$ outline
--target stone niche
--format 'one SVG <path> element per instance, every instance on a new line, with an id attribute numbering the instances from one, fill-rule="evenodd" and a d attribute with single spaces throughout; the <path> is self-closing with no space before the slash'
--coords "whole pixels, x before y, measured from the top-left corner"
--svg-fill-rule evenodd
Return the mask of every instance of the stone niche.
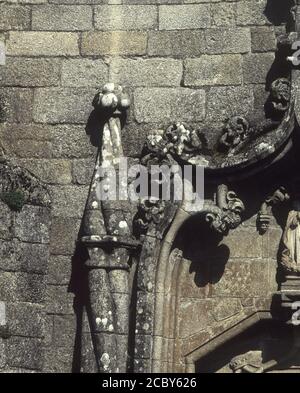
<path id="1" fill-rule="evenodd" d="M 231 372 L 229 364 L 234 357 L 252 350 L 259 351 L 259 346 L 275 338 L 277 327 L 270 322 L 272 297 L 278 286 L 276 279 L 277 269 L 277 260 L 276 251 L 279 247 L 282 231 L 275 222 L 268 236 L 261 236 L 256 229 L 255 220 L 250 219 L 223 238 L 208 230 L 205 224 L 196 215 L 182 226 L 173 244 L 164 278 L 165 294 L 160 298 L 164 306 L 158 306 L 155 312 L 161 312 L 161 318 L 156 318 L 156 344 L 157 351 L 154 355 L 153 367 L 169 372 Z M 289 334 L 282 336 L 288 341 Z"/>
<path id="2" fill-rule="evenodd" d="M 44 358 L 45 330 L 45 314 L 46 276 L 49 254 L 50 204 L 50 198 L 47 190 L 44 185 L 27 171 L 1 160 L 0 165 L 0 372 L 37 372 L 42 370 Z"/>

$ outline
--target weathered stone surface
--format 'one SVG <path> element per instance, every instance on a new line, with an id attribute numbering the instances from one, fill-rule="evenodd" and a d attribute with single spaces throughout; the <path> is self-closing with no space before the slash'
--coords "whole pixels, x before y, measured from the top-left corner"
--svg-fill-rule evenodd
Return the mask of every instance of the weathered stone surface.
<path id="1" fill-rule="evenodd" d="M 261 54 L 251 54 L 244 57 L 243 70 L 243 74 L 245 83 L 264 83 L 267 75 L 270 69 L 275 57 L 273 53 L 263 53 Z"/>
<path id="2" fill-rule="evenodd" d="M 117 6 L 104 5 L 102 6 L 95 6 L 95 27 L 100 30 L 143 30 L 152 29 L 157 27 L 157 8 L 153 6 L 133 5 L 134 6 L 129 5 Z"/>
<path id="3" fill-rule="evenodd" d="M 63 285 L 69 284 L 71 275 L 72 261 L 70 257 L 71 256 L 69 256 L 52 255 L 49 261 L 49 265 L 47 277 L 47 282 L 48 284 L 59 285 Z"/>
<path id="4" fill-rule="evenodd" d="M 12 219 L 13 218 L 12 213 L 8 206 L 1 201 L 0 202 L 0 238 L 3 239 L 8 239 L 12 236 L 10 231 L 13 222 Z"/>
<path id="5" fill-rule="evenodd" d="M 7 347 L 7 361 L 9 366 L 16 367 L 41 370 L 43 366 L 43 345 L 42 340 L 35 338 L 13 337 L 9 339 Z"/>
<path id="6" fill-rule="evenodd" d="M 135 60 L 127 59 L 114 59 L 110 65 L 110 80 L 123 85 L 124 86 L 179 86 L 181 81 L 183 69 L 182 64 L 180 61 L 169 59 L 149 59 L 145 60 L 139 59 Z"/>
<path id="7" fill-rule="evenodd" d="M 69 347 L 65 347 L 57 348 L 49 347 L 46 352 L 44 370 L 48 373 L 72 373 L 72 363 L 73 357 Z"/>
<path id="8" fill-rule="evenodd" d="M 251 231 L 242 229 L 239 228 L 231 233 L 224 239 L 223 244 L 229 247 L 230 251 L 230 258 L 262 258 L 262 238 L 255 230 L 255 229 Z"/>
<path id="9" fill-rule="evenodd" d="M 51 5 L 42 5 L 33 7 L 32 12 L 32 30 L 50 30 L 63 31 L 90 30 L 92 27 L 92 8 L 88 6 L 80 5 L 82 6 L 68 6 L 62 5 L 58 7 Z"/>
<path id="10" fill-rule="evenodd" d="M 164 56 L 177 57 L 194 56 L 198 56 L 206 52 L 205 32 L 201 30 L 182 30 L 180 31 L 150 31 L 149 34 L 148 48 L 148 52 L 150 56 Z"/>
<path id="11" fill-rule="evenodd" d="M 180 88 L 176 89 L 161 88 L 143 89 L 136 89 L 134 96 L 135 102 L 135 118 L 139 123 L 146 122 L 155 122 L 160 121 L 169 122 L 179 118 L 183 121 L 199 121 L 203 119 L 205 115 L 205 94 L 204 90 L 193 90 Z"/>
<path id="12" fill-rule="evenodd" d="M 269 293 L 268 279 L 269 279 L 268 273 L 269 269 L 269 265 L 267 261 L 259 261 L 249 259 L 251 260 L 237 261 L 231 261 L 227 263 L 226 268 L 222 277 L 219 282 L 215 283 L 212 288 L 212 292 L 213 296 L 255 297 L 260 297 Z"/>
<path id="13" fill-rule="evenodd" d="M 79 59 L 68 59 L 63 62 L 62 67 L 62 74 L 61 78 L 62 82 L 62 86 L 71 87 L 99 87 L 108 80 L 108 68 L 106 64 L 101 60 Z"/>
<path id="14" fill-rule="evenodd" d="M 0 6 L 0 30 L 26 30 L 30 28 L 30 8 L 25 6 L 8 4 L 2 3 Z"/>
<path id="15" fill-rule="evenodd" d="M 227 29 L 211 29 L 207 30 L 205 34 L 206 38 L 206 52 L 209 54 L 232 53 L 246 53 L 250 52 L 251 48 L 251 37 L 249 28 L 229 28 Z"/>
<path id="16" fill-rule="evenodd" d="M 57 56 L 74 56 L 79 54 L 78 41 L 78 36 L 76 33 L 60 32 L 10 32 L 9 39 L 7 42 L 7 54 L 17 56 Z"/>
<path id="17" fill-rule="evenodd" d="M 73 301 L 74 295 L 68 292 L 68 286 L 62 285 L 48 285 L 47 288 L 46 308 L 48 314 L 54 314 L 58 315 L 62 314 L 67 315 L 73 315 L 74 312 L 73 307 Z"/>
<path id="18" fill-rule="evenodd" d="M 49 134 L 52 140 L 52 151 L 53 157 L 58 158 L 84 158 L 91 157 L 94 159 L 96 152 L 96 148 L 92 146 L 90 139 L 86 134 L 85 129 L 83 125 L 77 125 L 73 124 L 71 125 L 56 125 L 49 130 Z"/>
<path id="19" fill-rule="evenodd" d="M 59 347 L 68 347 L 74 345 L 76 328 L 76 319 L 74 315 L 64 315 L 60 316 L 56 315 L 58 316 L 54 316 L 53 335 L 53 344 Z"/>
<path id="20" fill-rule="evenodd" d="M 262 52 L 275 51 L 276 47 L 276 43 L 275 32 L 273 28 L 267 27 L 256 27 L 258 28 L 253 28 L 251 31 L 252 51 L 255 52 Z"/>
<path id="21" fill-rule="evenodd" d="M 221 3 L 213 4 L 211 5 L 212 21 L 212 26 L 218 26 L 216 27 L 227 26 L 234 26 L 235 24 L 236 10 L 236 3 L 222 2 Z"/>
<path id="22" fill-rule="evenodd" d="M 6 360 L 5 347 L 5 340 L 1 338 L 0 339 L 0 369 L 4 368 L 6 364 Z"/>
<path id="23" fill-rule="evenodd" d="M 48 263 L 49 253 L 48 246 L 43 244 L 35 244 L 20 242 L 15 240 L 10 242 L 4 241 L 6 242 L 0 241 L 1 248 L 0 253 L 1 258 L 0 265 L 1 269 L 8 271 L 21 271 L 31 273 L 45 274 L 47 267 Z"/>
<path id="24" fill-rule="evenodd" d="M 84 185 L 88 185 L 90 184 L 94 169 L 92 160 L 90 159 L 82 159 L 80 160 L 74 160 L 73 163 L 72 171 L 73 177 L 73 181 L 75 184 Z"/>
<path id="25" fill-rule="evenodd" d="M 179 337 L 187 337 L 200 331 L 204 329 L 213 322 L 213 318 L 211 314 L 211 307 L 212 305 L 211 300 L 195 299 L 186 299 L 180 303 L 180 316 L 179 320 L 180 325 L 179 330 Z"/>
<path id="26" fill-rule="evenodd" d="M 19 303 L 7 303 L 7 317 L 9 328 L 9 330 L 12 335 L 23 336 L 38 337 L 43 338 L 45 334 L 45 326 L 44 322 L 45 318 L 45 310 L 43 305 L 28 303 L 21 302 Z"/>
<path id="27" fill-rule="evenodd" d="M 23 88 L 0 88 L 1 106 L 1 110 L 0 115 L 1 121 L 6 121 L 16 123 L 28 123 L 32 121 L 32 108 L 33 92 L 31 89 Z"/>
<path id="28" fill-rule="evenodd" d="M 34 86 L 56 86 L 59 84 L 60 68 L 60 61 L 57 59 L 37 59 L 15 58 L 8 58 L 5 67 L 1 68 L 0 83 L 1 86 L 21 86 L 25 87 Z"/>
<path id="29" fill-rule="evenodd" d="M 0 272 L 0 292 L 1 298 L 5 301 L 40 303 L 44 302 L 45 285 L 45 281 L 42 275 L 38 274 L 19 273 L 5 272 Z"/>
<path id="30" fill-rule="evenodd" d="M 34 104 L 33 117 L 36 122 L 49 123 L 86 123 L 87 120 L 92 109 L 91 104 L 93 98 L 97 90 L 80 88 L 76 89 L 48 88 L 44 89 L 37 89 L 34 98 Z M 77 108 L 83 108 L 80 110 Z"/>
<path id="31" fill-rule="evenodd" d="M 269 23 L 264 13 L 266 5 L 266 0 L 243 0 L 237 3 L 237 25 L 263 25 Z"/>
<path id="32" fill-rule="evenodd" d="M 159 9 L 159 29 L 162 30 L 194 29 L 205 28 L 210 27 L 210 15 L 209 8 L 205 5 L 200 4 L 198 5 L 178 5 L 170 6 L 172 5 L 161 6 Z"/>
<path id="33" fill-rule="evenodd" d="M 88 192 L 88 187 L 84 186 L 51 186 L 51 191 L 53 199 L 53 217 L 70 217 L 81 218 L 84 210 Z"/>
<path id="34" fill-rule="evenodd" d="M 142 55 L 146 53 L 147 41 L 147 32 L 124 31 L 108 32 L 95 31 L 95 32 L 82 33 L 81 52 L 82 56 L 95 55 Z"/>
<path id="35" fill-rule="evenodd" d="M 203 56 L 198 59 L 188 59 L 185 63 L 185 73 L 184 82 L 185 86 L 194 86 L 217 85 L 232 85 L 241 84 L 242 80 L 242 73 L 241 69 L 242 65 L 242 58 L 238 55 L 225 55 L 221 56 L 217 55 L 218 56 Z"/>
<path id="36" fill-rule="evenodd" d="M 15 220 L 15 236 L 19 239 L 25 241 L 36 243 L 49 243 L 49 228 L 50 214 L 49 209 L 37 206 L 33 206 L 25 205 L 22 210 L 18 213 L 16 213 Z"/>
<path id="37" fill-rule="evenodd" d="M 39 159 L 24 159 L 20 160 L 20 164 L 44 182 L 50 184 L 70 184 L 72 180 L 71 166 L 71 162 L 66 160 L 54 159 L 49 160 Z"/>
<path id="38" fill-rule="evenodd" d="M 62 218 L 58 217 L 53 219 L 51 230 L 51 254 L 68 255 L 72 255 L 75 249 L 75 242 L 77 238 L 80 225 L 80 221 L 78 219 L 70 218 Z"/>
<path id="39" fill-rule="evenodd" d="M 212 87 L 209 92 L 207 97 L 208 119 L 212 121 L 223 123 L 225 119 L 235 115 L 245 115 L 251 112 L 253 108 L 253 96 L 252 92 L 249 88 L 243 87 Z"/>

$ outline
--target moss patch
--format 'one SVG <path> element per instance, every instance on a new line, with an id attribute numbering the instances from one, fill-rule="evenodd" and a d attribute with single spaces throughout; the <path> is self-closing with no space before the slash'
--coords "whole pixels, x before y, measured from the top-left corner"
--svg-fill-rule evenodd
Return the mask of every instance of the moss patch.
<path id="1" fill-rule="evenodd" d="M 24 193 L 20 190 L 16 190 L 14 191 L 8 192 L 4 192 L 0 194 L 0 199 L 6 204 L 13 210 L 16 211 L 20 211 L 25 203 L 25 198 Z"/>

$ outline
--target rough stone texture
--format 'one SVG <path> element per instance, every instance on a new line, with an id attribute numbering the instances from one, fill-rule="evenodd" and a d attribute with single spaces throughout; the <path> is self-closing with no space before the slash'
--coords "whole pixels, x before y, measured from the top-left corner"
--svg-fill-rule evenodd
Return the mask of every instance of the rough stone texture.
<path id="1" fill-rule="evenodd" d="M 154 29 L 157 25 L 157 7 L 153 6 L 133 5 L 116 6 L 106 5 L 101 6 L 95 6 L 95 25 L 96 29 L 103 30 L 143 30 Z"/>
<path id="2" fill-rule="evenodd" d="M 47 271 L 49 260 L 49 230 L 51 222 L 49 204 L 50 200 L 42 183 L 20 168 L 1 161 L 1 172 L 0 183 L 1 195 L 11 189 L 11 199 L 14 192 L 22 192 L 24 196 L 23 203 L 16 212 L 11 205 L 0 203 L 1 211 L 5 216 L 1 217 L 0 236 L 0 287 L 1 313 L 5 312 L 4 321 L 8 337 L 0 345 L 0 367 L 7 371 L 19 368 L 25 371 L 41 371 L 43 367 L 44 351 L 43 339 L 45 335 L 46 310 L 45 306 L 46 284 L 45 276 Z"/>
<path id="3" fill-rule="evenodd" d="M 242 65 L 242 59 L 240 55 L 208 56 L 204 55 L 198 59 L 188 59 L 185 63 L 185 71 L 184 84 L 187 86 L 203 86 L 210 85 L 208 86 L 219 85 L 239 85 L 242 81 L 242 73 L 241 69 Z"/>
<path id="4" fill-rule="evenodd" d="M 175 89 L 159 88 L 153 89 L 137 89 L 135 93 L 135 117 L 138 122 L 170 122 L 174 118 L 178 119 L 179 118 L 183 121 L 202 121 L 205 115 L 205 94 L 204 90 L 191 90 L 179 88 Z"/>
<path id="5" fill-rule="evenodd" d="M 33 7 L 32 12 L 32 30 L 43 30 L 66 31 L 77 31 L 90 30 L 92 27 L 92 8 L 88 6 L 67 6 L 63 5 L 58 7 L 51 5 L 44 5 L 40 6 Z"/>
<path id="6" fill-rule="evenodd" d="M 205 5 L 200 4 L 198 5 L 168 5 L 159 7 L 159 30 L 169 30 L 192 29 L 197 29 L 202 28 L 202 29 L 210 27 L 210 15 L 209 8 Z"/>
<path id="7" fill-rule="evenodd" d="M 110 67 L 110 80 L 125 86 L 179 86 L 182 78 L 182 62 L 180 61 L 168 59 L 152 59 L 144 60 L 116 59 L 111 62 Z"/>
<path id="8" fill-rule="evenodd" d="M 172 121 L 187 121 L 204 132 L 208 139 L 215 139 L 214 131 L 206 132 L 212 126 L 219 130 L 229 116 L 249 113 L 254 109 L 262 109 L 266 96 L 265 87 L 266 77 L 274 59 L 275 34 L 285 30 L 280 26 L 273 27 L 264 11 L 268 0 L 107 0 L 11 0 L 0 4 L 0 41 L 6 43 L 6 66 L 0 66 L 0 151 L 48 183 L 53 201 L 51 230 L 44 228 L 51 216 L 41 207 L 26 205 L 21 213 L 14 213 L 0 200 L 0 300 L 6 300 L 12 335 L 11 347 L 4 351 L 7 341 L 0 339 L 0 368 L 25 371 L 72 372 L 76 325 L 74 314 L 74 294 L 69 292 L 74 273 L 74 264 L 81 265 L 85 257 L 76 247 L 96 152 L 95 141 L 99 136 L 94 118 L 88 120 L 92 111 L 91 103 L 97 89 L 108 79 L 128 87 L 132 102 L 126 126 L 122 133 L 125 153 L 133 157 L 139 156 L 145 137 L 153 130 L 164 128 Z M 183 340 L 176 347 L 186 353 L 243 319 L 247 310 L 265 303 L 267 291 L 276 291 L 276 253 L 281 233 L 276 221 L 265 241 L 254 230 L 255 215 L 252 221 L 230 235 L 222 244 L 232 251 L 222 274 L 220 254 L 208 256 L 207 261 L 218 260 L 210 282 L 201 283 L 207 273 L 196 269 L 187 257 L 180 278 L 180 301 L 176 310 L 170 308 L 168 316 L 182 315 L 179 325 Z M 135 359 L 138 371 L 149 370 L 151 306 L 154 298 L 154 288 L 151 282 L 155 274 L 153 259 L 146 257 L 139 305 L 148 304 L 138 317 L 137 350 L 141 358 Z M 75 284 L 77 291 L 82 283 L 80 273 Z M 176 370 L 185 371 L 179 359 Z M 149 241 L 151 252 L 155 244 Z"/>

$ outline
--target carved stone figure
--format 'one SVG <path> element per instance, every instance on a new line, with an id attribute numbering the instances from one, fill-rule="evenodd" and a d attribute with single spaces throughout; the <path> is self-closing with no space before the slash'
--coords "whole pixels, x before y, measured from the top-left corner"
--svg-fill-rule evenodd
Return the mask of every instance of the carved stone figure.
<path id="1" fill-rule="evenodd" d="M 291 198 L 290 197 L 288 193 L 284 187 L 281 187 L 278 189 L 270 196 L 264 201 L 258 214 L 257 223 L 258 229 L 261 234 L 263 234 L 268 230 L 272 216 L 272 208 L 276 205 L 283 202 L 287 201 Z"/>
<path id="2" fill-rule="evenodd" d="M 282 240 L 283 244 L 283 249 L 281 259 L 281 265 L 284 270 L 286 274 L 296 275 L 300 275 L 300 204 L 298 201 L 294 203 L 294 210 L 290 211 L 287 220 L 286 226 L 284 231 Z"/>
<path id="3" fill-rule="evenodd" d="M 249 352 L 239 355 L 232 359 L 229 365 L 233 373 L 263 373 L 264 371 L 262 364 L 262 352 L 260 351 L 249 351 Z"/>

